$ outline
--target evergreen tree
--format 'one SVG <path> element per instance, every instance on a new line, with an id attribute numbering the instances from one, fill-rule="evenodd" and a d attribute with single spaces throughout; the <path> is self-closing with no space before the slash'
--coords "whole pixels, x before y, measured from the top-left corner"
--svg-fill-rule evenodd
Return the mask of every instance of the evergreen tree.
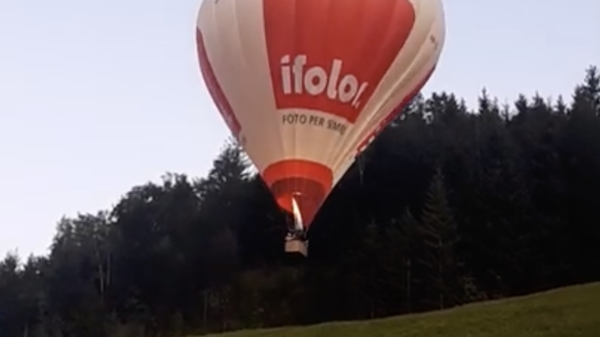
<path id="1" fill-rule="evenodd" d="M 425 267 L 421 282 L 425 282 L 431 296 L 437 303 L 437 308 L 442 309 L 454 306 L 462 301 L 462 288 L 460 271 L 458 270 L 459 260 L 455 250 L 455 246 L 458 239 L 455 223 L 448 203 L 441 170 L 438 169 L 432 180 L 427 196 L 421 223 L 419 227 L 420 237 L 425 248 L 423 253 L 418 260 L 418 263 Z"/>

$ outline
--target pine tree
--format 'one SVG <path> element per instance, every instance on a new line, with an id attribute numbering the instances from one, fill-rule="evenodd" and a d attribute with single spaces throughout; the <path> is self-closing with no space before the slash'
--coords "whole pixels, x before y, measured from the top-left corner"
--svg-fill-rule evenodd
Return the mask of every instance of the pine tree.
<path id="1" fill-rule="evenodd" d="M 447 200 L 443 174 L 439 168 L 430 185 L 419 231 L 425 250 L 418 262 L 424 267 L 428 276 L 426 288 L 430 289 L 429 293 L 435 295 L 436 306 L 440 309 L 449 308 L 461 302 L 461 287 L 460 274 L 457 266 L 458 258 L 455 252 L 455 247 L 458 237 L 452 212 Z"/>
<path id="2" fill-rule="evenodd" d="M 419 253 L 419 249 L 423 246 L 421 242 L 419 242 L 419 224 L 413 215 L 410 210 L 406 210 L 401 219 L 401 234 L 404 241 L 403 253 L 404 257 L 402 262 L 404 270 L 405 301 L 406 305 L 405 308 L 406 312 L 412 312 L 414 304 L 413 285 L 415 283 L 413 267 L 415 258 Z"/>

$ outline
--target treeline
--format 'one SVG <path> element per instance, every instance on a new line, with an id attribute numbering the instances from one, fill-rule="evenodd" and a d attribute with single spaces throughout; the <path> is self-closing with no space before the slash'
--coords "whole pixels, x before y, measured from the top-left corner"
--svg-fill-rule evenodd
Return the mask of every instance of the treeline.
<path id="1" fill-rule="evenodd" d="M 500 105 L 483 91 L 476 111 L 469 111 L 462 100 L 449 93 L 434 94 L 426 99 L 419 95 L 358 159 L 323 207 L 310 232 L 310 258 L 297 260 L 283 253 L 284 219 L 261 180 L 252 173 L 242 151 L 233 144 L 226 145 L 207 178 L 195 179 L 168 173 L 159 184 L 150 183 L 132 188 L 112 210 L 60 220 L 49 255 L 22 260 L 10 253 L 0 265 L 0 336 L 31 337 L 177 336 L 249 328 L 361 319 L 447 308 L 469 302 L 528 293 L 562 285 L 600 280 L 600 71 L 591 66 L 568 104 L 560 98 L 553 101 L 540 96 L 519 98 L 512 107 Z"/>

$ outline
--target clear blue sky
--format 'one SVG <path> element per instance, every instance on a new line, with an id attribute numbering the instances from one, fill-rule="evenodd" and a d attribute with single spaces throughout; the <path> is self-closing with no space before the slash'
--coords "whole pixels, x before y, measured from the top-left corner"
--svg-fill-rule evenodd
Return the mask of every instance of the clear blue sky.
<path id="1" fill-rule="evenodd" d="M 0 254 L 16 249 L 22 255 L 46 253 L 58 220 L 63 216 L 109 208 L 134 185 L 157 180 L 167 171 L 184 173 L 194 176 L 205 175 L 222 144 L 227 132 L 206 92 L 199 75 L 195 52 L 194 26 L 200 0 L 113 0 L 93 1 L 71 0 L 0 0 Z M 512 101 L 520 91 L 532 95 L 537 90 L 545 96 L 570 95 L 573 86 L 580 81 L 587 65 L 600 63 L 600 0 L 453 0 L 446 1 L 447 41 L 438 70 L 426 87 L 425 92 L 449 90 L 474 103 L 483 86 L 502 101 Z"/>

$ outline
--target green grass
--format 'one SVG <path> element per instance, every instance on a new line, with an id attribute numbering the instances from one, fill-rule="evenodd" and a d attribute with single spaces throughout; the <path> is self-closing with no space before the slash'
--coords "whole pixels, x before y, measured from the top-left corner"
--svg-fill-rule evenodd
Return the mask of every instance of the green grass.
<path id="1" fill-rule="evenodd" d="M 443 311 L 356 322 L 337 322 L 305 327 L 295 327 L 259 330 L 249 330 L 211 336 L 228 337 L 559 337 L 600 337 L 600 283 L 595 283 L 558 289 L 528 296 L 468 305 Z"/>

